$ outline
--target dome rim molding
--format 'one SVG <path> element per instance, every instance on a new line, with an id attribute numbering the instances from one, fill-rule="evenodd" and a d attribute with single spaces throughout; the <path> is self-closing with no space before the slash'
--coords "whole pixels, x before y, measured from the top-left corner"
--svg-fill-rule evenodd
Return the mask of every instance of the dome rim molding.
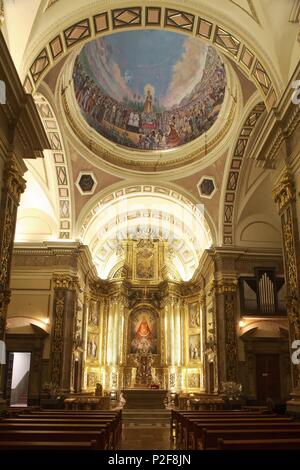
<path id="1" fill-rule="evenodd" d="M 272 63 L 272 59 L 264 53 L 259 53 L 259 45 L 253 37 L 244 37 L 249 34 L 245 31 L 241 35 L 238 26 L 233 27 L 229 25 L 229 19 L 217 18 L 216 12 L 210 11 L 203 11 L 203 6 L 195 5 L 193 1 L 190 5 L 185 5 L 185 11 L 179 10 L 179 2 L 170 2 L 162 7 L 161 2 L 154 2 L 148 7 L 147 2 L 141 1 L 138 8 L 141 16 L 139 25 L 133 24 L 122 24 L 122 30 L 145 29 L 164 29 L 174 31 L 176 27 L 178 32 L 195 36 L 199 35 L 197 27 L 201 19 L 211 25 L 211 30 L 208 38 L 200 36 L 206 41 L 215 45 L 217 49 L 231 57 L 256 86 L 260 92 L 269 109 L 276 105 L 282 84 L 278 72 Z M 130 6 L 126 7 L 123 2 L 114 2 L 108 1 L 105 8 L 100 8 L 95 5 L 85 8 L 80 8 L 73 15 L 65 16 L 62 20 L 50 25 L 43 35 L 42 48 L 40 38 L 34 40 L 27 57 L 24 61 L 22 78 L 24 78 L 24 86 L 28 93 L 33 93 L 38 87 L 43 78 L 53 65 L 57 64 L 70 50 L 82 45 L 101 34 L 110 34 L 114 31 L 113 26 L 113 12 L 117 10 L 129 10 L 135 8 Z M 234 54 L 216 43 L 217 32 L 222 30 L 238 41 L 238 50 Z M 168 25 L 168 10 L 183 14 L 193 19 L 190 30 L 186 29 L 178 24 Z M 87 34 L 81 36 L 70 44 L 65 32 L 71 33 L 77 24 L 86 21 Z M 161 17 L 165 20 L 155 24 L 147 24 L 146 14 L 149 8 L 155 8 L 161 11 Z M 257 70 L 258 62 L 262 68 L 263 72 L 269 81 L 268 90 L 264 92 L 260 82 L 254 74 L 253 69 Z M 98 32 L 96 28 L 96 18 L 106 14 L 107 27 Z M 253 55 L 249 68 L 240 60 L 246 49 Z M 53 53 L 53 46 L 55 40 L 60 48 L 59 53 Z"/>
<path id="2" fill-rule="evenodd" d="M 92 164 L 99 168 L 99 160 L 115 168 L 131 172 L 153 174 L 170 172 L 184 167 L 184 171 L 191 173 L 190 169 L 193 164 L 204 164 L 205 168 L 216 155 L 220 156 L 220 152 L 231 136 L 231 129 L 235 125 L 242 106 L 240 84 L 235 72 L 225 59 L 226 77 L 227 81 L 224 100 L 216 121 L 207 132 L 187 144 L 165 151 L 141 151 L 124 147 L 116 144 L 102 136 L 87 123 L 81 114 L 75 96 L 73 86 L 70 82 L 72 76 L 74 63 L 76 56 L 72 54 L 63 68 L 57 82 L 56 91 L 59 113 L 64 119 L 65 124 L 68 128 L 72 140 L 79 140 L 85 151 L 85 157 L 91 160 Z M 65 87 L 65 83 L 71 84 Z M 86 154 L 87 150 L 90 155 Z"/>

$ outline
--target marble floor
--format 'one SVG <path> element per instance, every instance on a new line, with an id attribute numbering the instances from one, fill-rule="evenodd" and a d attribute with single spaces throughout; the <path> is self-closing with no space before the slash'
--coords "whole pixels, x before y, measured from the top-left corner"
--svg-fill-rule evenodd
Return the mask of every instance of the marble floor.
<path id="1" fill-rule="evenodd" d="M 123 430 L 122 435 L 122 439 L 120 445 L 120 449 L 125 450 L 174 450 L 174 445 L 170 438 L 170 431 L 169 427 L 161 426 L 157 425 L 152 427 L 143 428 L 142 426 L 136 426 L 133 430 L 126 426 Z"/>

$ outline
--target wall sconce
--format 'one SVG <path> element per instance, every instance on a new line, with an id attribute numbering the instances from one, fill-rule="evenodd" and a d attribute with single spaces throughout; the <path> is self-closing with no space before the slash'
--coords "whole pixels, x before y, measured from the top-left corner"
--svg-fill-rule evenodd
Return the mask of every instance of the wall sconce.
<path id="1" fill-rule="evenodd" d="M 240 320 L 239 323 L 239 327 L 242 328 L 246 325 L 246 322 L 244 320 Z"/>
<path id="2" fill-rule="evenodd" d="M 48 325 L 50 324 L 50 320 L 48 316 L 45 320 L 45 324 Z"/>

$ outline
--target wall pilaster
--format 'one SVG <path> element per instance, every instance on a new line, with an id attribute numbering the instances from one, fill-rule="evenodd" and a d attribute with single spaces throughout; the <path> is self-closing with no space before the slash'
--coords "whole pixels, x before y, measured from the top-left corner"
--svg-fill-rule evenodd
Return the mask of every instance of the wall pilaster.
<path id="1" fill-rule="evenodd" d="M 273 196 L 281 221 L 283 244 L 285 274 L 287 289 L 287 312 L 289 323 L 289 335 L 291 345 L 294 340 L 300 339 L 300 298 L 299 294 L 300 284 L 300 262 L 299 239 L 296 206 L 296 194 L 294 178 L 288 170 L 285 170 L 281 176 L 273 191 Z M 292 373 L 293 391 L 292 395 L 300 408 L 300 365 L 292 364 Z M 294 405 L 293 400 L 290 404 Z"/>

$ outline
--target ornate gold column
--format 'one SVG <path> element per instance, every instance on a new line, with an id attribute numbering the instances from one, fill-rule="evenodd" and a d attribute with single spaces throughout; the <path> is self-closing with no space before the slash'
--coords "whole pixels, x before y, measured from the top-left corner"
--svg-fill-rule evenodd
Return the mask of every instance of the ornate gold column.
<path id="1" fill-rule="evenodd" d="M 3 340 L 5 335 L 5 328 L 7 309 L 10 299 L 10 291 L 9 287 L 11 263 L 12 257 L 15 230 L 17 214 L 17 209 L 20 201 L 20 197 L 26 188 L 25 181 L 22 177 L 13 156 L 7 161 L 3 176 L 0 212 L 0 219 L 3 230 L 0 231 L 0 340 Z"/>
<path id="2" fill-rule="evenodd" d="M 273 191 L 273 197 L 281 220 L 283 243 L 283 253 L 287 293 L 287 312 L 289 323 L 289 331 L 290 343 L 300 339 L 300 298 L 299 294 L 300 280 L 300 274 L 299 270 L 300 264 L 299 239 L 296 208 L 296 193 L 294 179 L 287 169 L 285 170 Z M 294 398 L 288 402 L 288 408 L 293 409 L 297 406 L 297 411 L 300 411 L 300 365 L 292 364 L 292 373 L 293 393 L 291 394 Z"/>
<path id="3" fill-rule="evenodd" d="M 238 379 L 238 366 L 237 343 L 236 312 L 236 301 L 237 281 L 234 277 L 230 279 L 226 277 L 218 281 L 216 290 L 217 294 L 218 311 L 217 315 L 218 329 L 218 347 L 219 369 L 222 362 L 225 367 L 225 372 L 219 370 L 219 377 L 222 372 L 222 380 L 236 382 Z"/>
<path id="4" fill-rule="evenodd" d="M 5 340 L 5 331 L 7 311 L 11 295 L 11 291 L 9 287 L 10 281 L 10 274 L 12 258 L 17 212 L 18 207 L 21 195 L 24 191 L 26 186 L 23 178 L 13 155 L 10 155 L 4 168 L 3 177 L 1 184 L 2 189 L 1 193 L 0 214 L 0 223 L 1 227 L 0 234 L 0 340 Z M 3 374 L 1 364 L 0 366 L 0 399 L 3 394 L 4 386 Z"/>
<path id="5" fill-rule="evenodd" d="M 72 374 L 73 333 L 74 331 L 74 320 L 76 313 L 76 291 L 78 287 L 78 280 L 77 276 L 66 274 L 54 274 L 53 278 L 54 288 L 53 319 L 53 324 L 51 336 L 50 365 L 50 381 L 62 390 L 69 392 L 72 388 L 71 380 Z"/>
<path id="6" fill-rule="evenodd" d="M 91 299 L 91 295 L 89 291 L 85 291 L 84 294 L 83 316 L 82 336 L 83 340 L 83 357 L 82 378 L 82 390 L 86 390 L 87 386 L 86 361 L 87 357 L 87 349 L 86 344 L 87 346 L 88 325 L 88 321 L 89 303 Z"/>
<path id="7" fill-rule="evenodd" d="M 212 392 L 217 392 L 219 388 L 219 371 L 218 344 L 218 327 L 217 323 L 216 300 L 216 282 L 212 280 L 205 290 L 205 310 L 207 338 L 205 345 L 206 364 L 209 370 L 208 362 L 213 364 L 213 382 Z M 208 374 L 207 377 L 208 380 Z"/>
<path id="8" fill-rule="evenodd" d="M 201 351 L 201 358 L 202 364 L 203 370 L 202 368 L 201 383 L 201 388 L 203 391 L 207 391 L 207 357 L 205 353 L 206 352 L 207 338 L 206 312 L 206 297 L 205 293 L 202 289 L 199 297 L 200 305 L 200 319 Z"/>

